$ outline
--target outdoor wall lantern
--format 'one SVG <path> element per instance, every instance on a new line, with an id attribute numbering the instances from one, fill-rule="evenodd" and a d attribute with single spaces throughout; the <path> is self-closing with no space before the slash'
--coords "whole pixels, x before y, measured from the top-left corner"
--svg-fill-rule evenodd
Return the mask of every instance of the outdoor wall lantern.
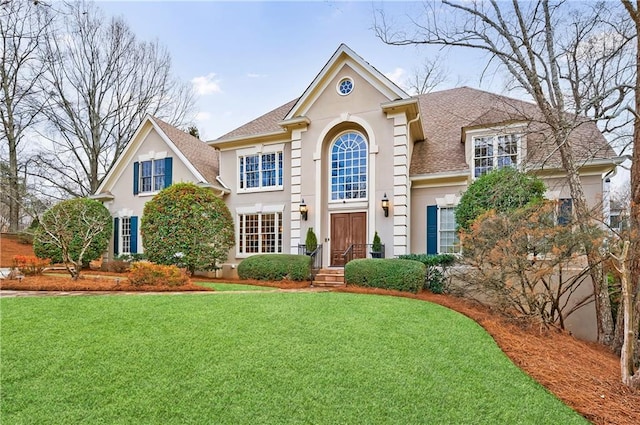
<path id="1" fill-rule="evenodd" d="M 299 206 L 299 211 L 301 215 L 302 220 L 307 221 L 308 213 L 307 205 L 305 203 L 303 198 Z"/>
<path id="2" fill-rule="evenodd" d="M 386 193 L 384 193 L 381 204 L 384 211 L 385 217 L 388 217 L 389 213 L 389 200 L 387 197 Z"/>

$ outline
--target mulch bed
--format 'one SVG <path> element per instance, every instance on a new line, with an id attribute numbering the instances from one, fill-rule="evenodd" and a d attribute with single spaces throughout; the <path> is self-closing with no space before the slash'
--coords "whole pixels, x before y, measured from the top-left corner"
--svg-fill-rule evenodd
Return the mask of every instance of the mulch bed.
<path id="1" fill-rule="evenodd" d="M 478 323 L 489 332 L 503 351 L 514 363 L 571 407 L 594 424 L 640 425 L 640 391 L 633 391 L 620 383 L 619 358 L 600 345 L 579 340 L 566 333 L 553 329 L 545 329 L 535 325 L 514 322 L 485 306 L 463 299 L 445 295 L 427 293 L 414 294 L 367 288 L 344 287 L 333 290 L 348 292 L 400 296 L 434 302 L 464 314 Z M 77 290 L 112 291 L 204 291 L 209 289 L 197 285 L 199 281 L 227 283 L 231 282 L 288 289 L 308 288 L 310 282 L 270 282 L 249 280 L 245 281 L 194 277 L 190 285 L 183 287 L 134 287 L 126 283 L 126 274 L 117 275 L 122 279 L 116 282 L 113 273 L 86 271 L 84 275 L 92 275 L 73 283 L 71 279 L 60 276 L 27 277 L 21 282 L 0 280 L 0 289 L 48 290 L 63 291 Z M 0 242 L 0 266 L 10 266 L 12 255 L 33 255 L 30 245 L 24 245 L 2 235 Z"/>
<path id="2" fill-rule="evenodd" d="M 62 275 L 50 276 L 46 275 L 38 276 L 28 276 L 21 280 L 0 280 L 0 289 L 11 290 L 48 291 L 121 291 L 131 292 L 135 291 L 142 292 L 171 292 L 194 291 L 212 291 L 213 289 L 197 285 L 196 283 L 178 286 L 163 286 L 147 285 L 139 286 L 131 285 L 124 275 L 115 278 L 109 277 L 103 273 L 103 276 L 80 276 L 79 280 L 73 281 L 70 277 Z M 86 273 L 93 275 L 94 271 Z"/>
<path id="3" fill-rule="evenodd" d="M 336 289 L 345 292 L 400 296 L 434 302 L 464 314 L 480 324 L 494 339 L 503 351 L 516 365 L 579 413 L 594 424 L 640 425 L 640 391 L 633 391 L 621 383 L 619 358 L 599 344 L 582 341 L 556 329 L 547 329 L 531 324 L 515 323 L 487 307 L 471 301 L 446 295 L 440 295 L 424 292 L 416 295 L 400 292 L 366 288 L 348 287 Z"/>

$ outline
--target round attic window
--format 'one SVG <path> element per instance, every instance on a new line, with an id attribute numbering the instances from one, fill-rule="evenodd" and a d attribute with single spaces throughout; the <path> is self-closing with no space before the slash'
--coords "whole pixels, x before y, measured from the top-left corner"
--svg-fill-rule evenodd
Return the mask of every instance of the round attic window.
<path id="1" fill-rule="evenodd" d="M 342 78 L 339 82 L 337 88 L 339 94 L 345 96 L 351 93 L 354 87 L 354 84 L 352 79 L 348 77 L 344 78 Z"/>

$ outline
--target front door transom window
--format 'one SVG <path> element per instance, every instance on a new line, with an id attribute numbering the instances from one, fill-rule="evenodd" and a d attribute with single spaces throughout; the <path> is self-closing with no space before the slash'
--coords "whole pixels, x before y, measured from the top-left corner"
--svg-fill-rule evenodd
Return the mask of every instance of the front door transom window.
<path id="1" fill-rule="evenodd" d="M 367 142 L 361 134 L 354 132 L 348 132 L 341 135 L 336 139 L 331 148 L 331 201 L 362 199 L 367 199 L 367 155 L 368 151 Z"/>

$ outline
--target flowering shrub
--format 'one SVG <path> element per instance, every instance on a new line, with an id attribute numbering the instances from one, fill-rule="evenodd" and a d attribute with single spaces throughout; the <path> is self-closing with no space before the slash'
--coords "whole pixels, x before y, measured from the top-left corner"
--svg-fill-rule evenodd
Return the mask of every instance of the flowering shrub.
<path id="1" fill-rule="evenodd" d="M 50 265 L 51 261 L 50 259 L 43 259 L 33 256 L 17 255 L 13 257 L 13 267 L 18 269 L 22 274 L 27 275 L 41 275 L 46 267 Z"/>
<path id="2" fill-rule="evenodd" d="M 146 285 L 173 286 L 179 286 L 189 284 L 190 280 L 185 270 L 172 265 L 161 265 L 148 262 L 137 262 L 131 264 L 128 278 L 131 284 L 139 286 Z"/>

